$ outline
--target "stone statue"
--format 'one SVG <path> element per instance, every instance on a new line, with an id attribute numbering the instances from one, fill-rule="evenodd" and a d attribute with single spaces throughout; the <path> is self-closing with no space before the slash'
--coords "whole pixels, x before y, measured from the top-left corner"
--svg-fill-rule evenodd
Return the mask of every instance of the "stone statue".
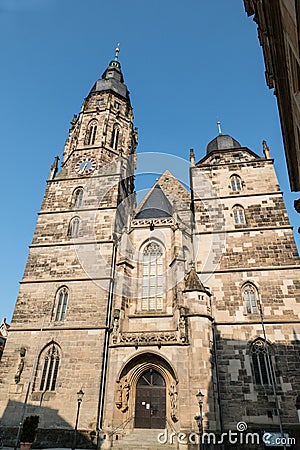
<path id="1" fill-rule="evenodd" d="M 173 421 L 176 422 L 178 420 L 176 416 L 177 406 L 177 400 L 178 394 L 175 385 L 172 384 L 170 387 L 169 392 L 170 399 L 171 415 Z"/>
<path id="2" fill-rule="evenodd" d="M 127 380 L 127 378 L 125 378 L 123 387 L 122 392 L 122 412 L 124 412 L 128 409 L 128 405 L 129 397 L 130 386 Z"/>
<path id="3" fill-rule="evenodd" d="M 117 395 L 116 405 L 118 409 L 121 409 L 122 405 L 122 385 L 119 383 L 118 382 Z"/>
<path id="4" fill-rule="evenodd" d="M 112 336 L 112 340 L 113 344 L 116 344 L 118 339 L 119 322 L 119 317 L 114 317 L 113 324 Z"/>
<path id="5" fill-rule="evenodd" d="M 181 341 L 184 342 L 186 341 L 186 320 L 184 316 L 181 316 L 179 319 L 179 325 L 178 323 L 179 331 L 179 336 Z"/>
<path id="6" fill-rule="evenodd" d="M 26 349 L 25 348 L 21 348 L 20 351 L 20 360 L 17 371 L 15 375 L 15 382 L 17 385 L 20 381 L 22 372 L 23 372 L 25 360 Z"/>

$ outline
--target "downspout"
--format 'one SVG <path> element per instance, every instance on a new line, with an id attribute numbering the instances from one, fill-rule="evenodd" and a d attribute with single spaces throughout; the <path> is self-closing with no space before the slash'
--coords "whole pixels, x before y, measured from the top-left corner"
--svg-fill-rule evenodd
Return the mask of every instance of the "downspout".
<path id="1" fill-rule="evenodd" d="M 217 391 L 218 405 L 219 411 L 219 415 L 220 429 L 222 435 L 224 431 L 223 415 L 221 399 L 220 380 L 219 371 L 219 367 L 217 351 L 217 337 L 216 324 L 214 316 L 212 314 L 212 326 L 213 338 L 214 358 L 216 371 Z M 210 294 L 210 303 L 211 315 L 212 313 L 212 297 Z"/>
<path id="2" fill-rule="evenodd" d="M 113 237 L 113 242 L 112 263 L 111 267 L 109 287 L 105 329 L 103 348 L 103 355 L 101 371 L 100 388 L 99 401 L 98 406 L 98 410 L 97 431 L 102 431 L 103 419 L 105 392 L 107 374 L 108 360 L 109 341 L 111 324 L 112 310 L 113 298 L 115 279 L 116 256 L 117 250 L 118 240 L 116 235 L 114 232 Z M 100 446 L 100 440 L 98 435 L 98 443 L 97 448 L 101 447 Z"/>
<path id="3" fill-rule="evenodd" d="M 275 403 L 276 410 L 279 424 L 279 428 L 281 436 L 282 437 L 284 437 L 283 430 L 280 407 L 277 393 L 275 380 L 274 377 L 273 368 L 271 360 L 271 356 L 269 351 L 269 347 L 267 342 L 267 338 L 264 320 L 262 306 L 262 302 L 260 294 L 259 295 L 259 307 L 262 329 L 264 338 L 265 346 L 267 357 L 268 367 L 271 381 L 272 387 Z M 286 450 L 286 446 L 284 443 L 282 446 L 284 450 Z"/>

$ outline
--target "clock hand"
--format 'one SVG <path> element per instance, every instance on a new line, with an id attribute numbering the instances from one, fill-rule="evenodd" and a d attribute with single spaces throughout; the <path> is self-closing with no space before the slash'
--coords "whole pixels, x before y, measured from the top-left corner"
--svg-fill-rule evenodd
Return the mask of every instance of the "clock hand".
<path id="1" fill-rule="evenodd" d="M 82 169 L 82 172 L 84 172 L 88 164 L 89 163 L 85 162 Z"/>

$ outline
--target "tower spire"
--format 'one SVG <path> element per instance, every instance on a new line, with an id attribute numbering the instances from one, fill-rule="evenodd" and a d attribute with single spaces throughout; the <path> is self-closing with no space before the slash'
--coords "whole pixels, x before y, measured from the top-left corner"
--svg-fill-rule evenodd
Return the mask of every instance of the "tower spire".
<path id="1" fill-rule="evenodd" d="M 118 61 L 118 57 L 120 50 L 120 43 L 118 43 L 116 48 L 115 51 L 115 55 L 114 60 L 117 61 Z"/>

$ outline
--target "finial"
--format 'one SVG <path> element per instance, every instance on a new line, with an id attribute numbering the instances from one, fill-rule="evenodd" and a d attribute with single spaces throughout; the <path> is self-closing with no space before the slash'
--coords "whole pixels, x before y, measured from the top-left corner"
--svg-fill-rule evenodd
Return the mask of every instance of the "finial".
<path id="1" fill-rule="evenodd" d="M 195 158 L 194 149 L 191 148 L 190 151 L 190 162 L 193 167 L 195 164 Z"/>
<path id="2" fill-rule="evenodd" d="M 221 123 L 218 119 L 217 123 L 219 135 L 222 135 L 221 124 Z"/>
<path id="3" fill-rule="evenodd" d="M 115 51 L 115 56 L 114 60 L 117 61 L 118 61 L 118 55 L 120 51 L 120 50 L 119 46 L 120 48 L 120 43 L 118 43 L 116 48 Z"/>
<path id="4" fill-rule="evenodd" d="M 263 152 L 266 159 L 270 159 L 270 149 L 267 144 L 265 140 L 262 141 L 263 147 Z"/>

